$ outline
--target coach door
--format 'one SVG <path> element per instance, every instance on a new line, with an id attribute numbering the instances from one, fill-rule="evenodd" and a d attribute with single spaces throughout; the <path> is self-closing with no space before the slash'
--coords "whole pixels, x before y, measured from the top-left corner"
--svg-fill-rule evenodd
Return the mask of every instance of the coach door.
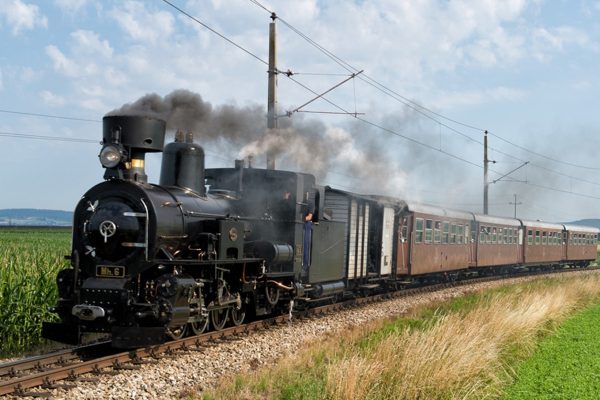
<path id="1" fill-rule="evenodd" d="M 394 209 L 387 207 L 385 207 L 383 211 L 383 226 L 382 241 L 381 266 L 381 275 L 387 275 L 391 273 L 392 263 L 393 250 L 394 222 Z"/>
<path id="2" fill-rule="evenodd" d="M 409 273 L 411 233 L 412 229 L 412 219 L 411 214 L 407 214 L 400 217 L 398 226 L 397 263 L 397 274 L 402 275 Z"/>

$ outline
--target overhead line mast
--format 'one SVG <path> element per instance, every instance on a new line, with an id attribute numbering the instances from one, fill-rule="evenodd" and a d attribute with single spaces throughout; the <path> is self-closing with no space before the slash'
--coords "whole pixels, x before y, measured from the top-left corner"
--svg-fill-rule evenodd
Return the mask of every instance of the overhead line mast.
<path id="1" fill-rule="evenodd" d="M 275 21 L 277 18 L 276 14 L 273 12 L 270 17 L 272 21 L 269 25 L 269 58 L 268 62 L 269 66 L 268 73 L 268 94 L 267 117 L 267 123 L 268 133 L 273 133 L 273 131 L 278 129 L 277 112 L 277 77 L 276 46 L 276 26 Z M 275 169 L 275 157 L 272 151 L 268 149 L 266 156 L 266 169 Z"/>

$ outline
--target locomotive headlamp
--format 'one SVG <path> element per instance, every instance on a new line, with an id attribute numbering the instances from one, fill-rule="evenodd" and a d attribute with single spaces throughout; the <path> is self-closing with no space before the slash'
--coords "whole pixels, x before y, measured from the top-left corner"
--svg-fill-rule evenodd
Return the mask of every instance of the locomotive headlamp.
<path id="1" fill-rule="evenodd" d="M 104 146 L 101 151 L 99 155 L 100 161 L 102 165 L 106 168 L 113 168 L 117 166 L 124 159 L 124 155 L 122 149 L 118 146 L 111 144 Z"/>

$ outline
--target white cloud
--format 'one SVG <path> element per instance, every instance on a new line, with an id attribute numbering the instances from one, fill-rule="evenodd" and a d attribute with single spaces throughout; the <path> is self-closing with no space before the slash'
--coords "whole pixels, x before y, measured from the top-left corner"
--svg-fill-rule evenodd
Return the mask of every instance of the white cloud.
<path id="1" fill-rule="evenodd" d="M 41 75 L 40 71 L 37 71 L 32 68 L 28 66 L 24 67 L 20 70 L 19 76 L 22 81 L 26 83 L 32 83 L 40 79 Z"/>
<path id="2" fill-rule="evenodd" d="M 44 103 L 50 106 L 57 107 L 61 106 L 65 104 L 65 100 L 62 96 L 56 95 L 49 91 L 46 90 L 39 93 L 39 94 L 42 99 Z"/>
<path id="3" fill-rule="evenodd" d="M 55 70 L 65 75 L 70 77 L 74 77 L 78 75 L 79 69 L 75 62 L 74 62 L 62 53 L 59 48 L 53 45 L 49 45 L 45 47 L 46 54 L 51 58 Z"/>
<path id="4" fill-rule="evenodd" d="M 74 53 L 83 53 L 92 54 L 97 57 L 98 55 L 109 59 L 112 55 L 114 51 L 107 40 L 100 40 L 98 34 L 90 31 L 83 30 L 79 30 L 72 33 L 71 36 L 75 42 L 75 48 Z"/>
<path id="5" fill-rule="evenodd" d="M 441 109 L 449 109 L 457 107 L 469 106 L 486 104 L 498 102 L 513 102 L 522 100 L 526 98 L 529 93 L 523 89 L 500 86 L 498 87 L 477 91 L 467 91 L 446 93 L 440 94 L 434 104 L 435 107 Z"/>
<path id="6" fill-rule="evenodd" d="M 532 44 L 533 56 L 540 60 L 547 60 L 553 53 L 565 51 L 567 47 L 574 46 L 582 48 L 587 48 L 596 49 L 597 45 L 592 42 L 587 34 L 579 29 L 568 26 L 563 26 L 553 29 L 548 29 L 544 27 L 539 27 L 533 31 Z"/>
<path id="7" fill-rule="evenodd" d="M 87 0 L 54 0 L 54 2 L 62 11 L 70 14 L 74 14 L 78 12 L 87 5 L 91 1 Z"/>
<path id="8" fill-rule="evenodd" d="M 5 18 L 7 25 L 11 27 L 13 35 L 18 35 L 25 30 L 32 30 L 37 27 L 46 28 L 48 23 L 46 16 L 42 15 L 38 6 L 36 5 L 26 3 L 21 0 L 0 0 L 0 16 Z"/>
<path id="9" fill-rule="evenodd" d="M 123 30 L 133 39 L 137 41 L 150 42 L 155 42 L 160 39 L 165 40 L 174 32 L 174 19 L 171 13 L 164 11 L 158 11 L 154 12 L 150 11 L 146 8 L 146 3 L 134 1 L 127 1 L 122 8 L 115 8 L 109 13 L 118 23 Z"/>

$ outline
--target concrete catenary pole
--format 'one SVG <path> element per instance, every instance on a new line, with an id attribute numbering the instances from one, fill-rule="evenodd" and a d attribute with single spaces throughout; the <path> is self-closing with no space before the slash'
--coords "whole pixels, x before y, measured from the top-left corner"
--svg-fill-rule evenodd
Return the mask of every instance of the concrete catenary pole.
<path id="1" fill-rule="evenodd" d="M 484 181 L 483 204 L 483 212 L 486 216 L 488 213 L 488 190 L 489 186 L 488 179 L 488 162 L 489 164 L 488 155 L 488 132 L 486 129 L 484 139 Z"/>
<path id="2" fill-rule="evenodd" d="M 272 13 L 271 17 L 272 21 L 269 26 L 269 58 L 268 81 L 268 93 L 267 122 L 268 133 L 271 133 L 278 128 L 277 119 L 277 73 L 276 50 L 276 26 L 275 21 L 277 17 L 275 13 Z M 267 169 L 275 169 L 275 159 L 274 154 L 269 150 L 266 155 L 267 159 Z"/>

